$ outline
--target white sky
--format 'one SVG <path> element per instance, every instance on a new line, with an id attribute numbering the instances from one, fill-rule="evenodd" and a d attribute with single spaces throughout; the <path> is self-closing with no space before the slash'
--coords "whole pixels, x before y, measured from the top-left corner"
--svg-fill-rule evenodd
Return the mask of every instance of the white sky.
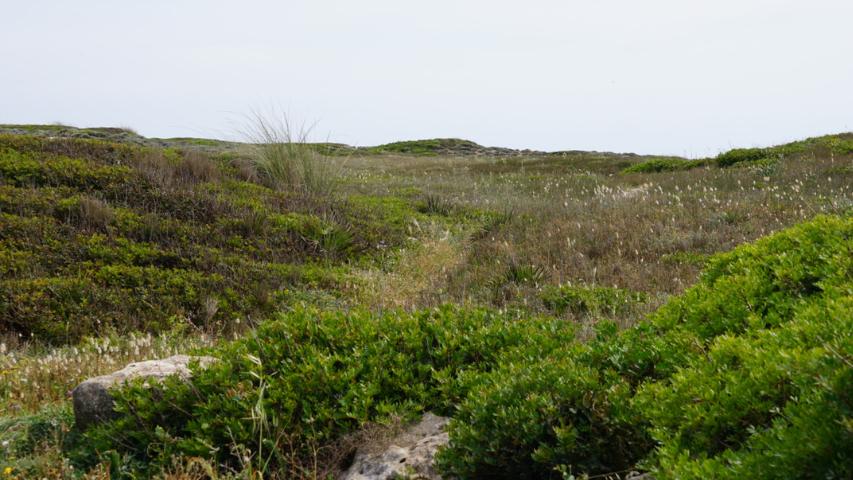
<path id="1" fill-rule="evenodd" d="M 203 1 L 194 0 L 98 1 L 0 0 L 0 123 L 65 123 L 80 126 L 130 126 L 146 136 L 199 136 L 232 138 L 241 115 L 252 109 L 277 105 L 298 119 L 318 122 L 320 137 L 360 146 L 405 139 L 460 136 L 487 145 L 554 150 L 589 149 L 703 156 L 736 146 L 766 145 L 816 135 L 853 130 L 853 0 L 604 0 L 564 1 L 437 0 Z"/>

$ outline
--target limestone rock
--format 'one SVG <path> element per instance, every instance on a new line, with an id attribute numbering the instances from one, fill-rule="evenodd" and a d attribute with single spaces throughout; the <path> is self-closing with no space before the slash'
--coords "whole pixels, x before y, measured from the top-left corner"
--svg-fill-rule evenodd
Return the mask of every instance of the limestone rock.
<path id="1" fill-rule="evenodd" d="M 185 355 L 177 355 L 164 359 L 131 363 L 121 370 L 109 374 L 88 379 L 81 383 L 72 391 L 73 407 L 77 426 L 82 430 L 93 424 L 106 420 L 114 417 L 113 404 L 113 399 L 109 392 L 111 388 L 135 379 L 142 378 L 153 381 L 159 381 L 169 376 L 176 375 L 185 380 L 190 378 L 191 374 L 189 365 L 192 360 L 198 360 L 200 366 L 205 367 L 216 360 L 212 357 L 192 357 Z"/>
<path id="2" fill-rule="evenodd" d="M 434 468 L 434 457 L 438 449 L 448 443 L 448 435 L 444 430 L 450 418 L 437 416 L 427 412 L 419 422 L 409 427 L 396 437 L 385 450 L 378 453 L 368 453 L 359 448 L 352 466 L 341 476 L 342 480 L 378 480 L 411 479 L 440 480 L 440 476 Z"/>

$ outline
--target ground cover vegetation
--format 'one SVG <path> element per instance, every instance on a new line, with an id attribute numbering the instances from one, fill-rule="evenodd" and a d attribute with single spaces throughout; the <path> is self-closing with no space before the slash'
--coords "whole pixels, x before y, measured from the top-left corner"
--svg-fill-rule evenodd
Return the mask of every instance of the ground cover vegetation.
<path id="1" fill-rule="evenodd" d="M 853 354 L 853 238 L 853 134 L 829 135 L 770 148 L 737 149 L 703 160 L 590 152 L 524 152 L 487 148 L 462 140 L 414 141 L 364 148 L 309 143 L 303 132 L 270 123 L 252 145 L 197 139 L 146 139 L 127 129 L 78 129 L 62 126 L 3 126 L 0 145 L 0 473 L 8 478 L 324 478 L 344 468 L 356 444 L 428 411 L 451 416 L 450 444 L 438 457 L 443 472 L 462 478 L 581 478 L 650 471 L 660 478 L 850 478 L 853 453 L 851 358 Z M 66 392 L 82 379 L 121 368 L 127 362 L 179 353 L 207 353 L 221 360 L 189 383 L 169 382 L 162 388 L 131 387 L 118 394 L 119 420 L 84 433 L 74 429 Z"/>

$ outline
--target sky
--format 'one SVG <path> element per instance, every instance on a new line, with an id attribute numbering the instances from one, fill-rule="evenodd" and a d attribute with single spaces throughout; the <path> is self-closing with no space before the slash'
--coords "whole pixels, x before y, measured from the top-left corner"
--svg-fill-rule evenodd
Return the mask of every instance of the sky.
<path id="1" fill-rule="evenodd" d="M 734 147 L 769 145 L 817 135 L 853 130 L 853 0 L 594 0 L 575 1 L 429 0 L 196 1 L 0 0 L 0 123 L 61 123 L 78 126 L 125 126 L 155 137 L 192 136 L 238 139 L 247 114 L 253 110 L 285 112 L 293 121 L 314 123 L 316 138 L 363 146 L 408 139 L 443 137 L 466 138 L 485 145 L 546 150 L 596 150 L 701 157 Z"/>

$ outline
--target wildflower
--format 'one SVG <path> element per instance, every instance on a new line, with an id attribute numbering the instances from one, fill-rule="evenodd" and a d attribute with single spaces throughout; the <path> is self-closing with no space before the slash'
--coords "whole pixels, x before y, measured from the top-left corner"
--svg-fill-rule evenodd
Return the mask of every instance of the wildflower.
<path id="1" fill-rule="evenodd" d="M 9 476 L 12 474 L 13 468 L 11 467 L 5 467 L 5 468 L 3 471 L 4 476 Z"/>

